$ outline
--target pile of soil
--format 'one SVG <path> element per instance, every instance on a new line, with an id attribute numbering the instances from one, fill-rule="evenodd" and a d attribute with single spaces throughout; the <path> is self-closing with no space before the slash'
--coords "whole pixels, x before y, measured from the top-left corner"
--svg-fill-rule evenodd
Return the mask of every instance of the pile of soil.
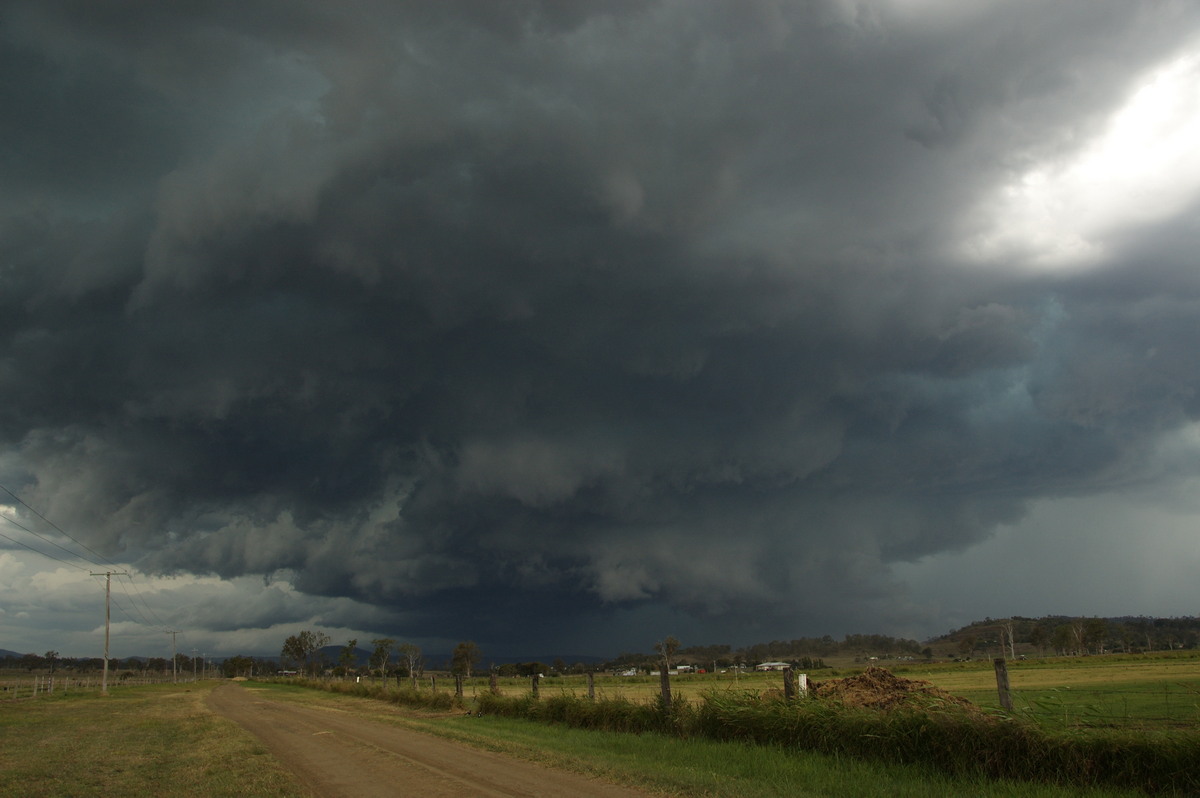
<path id="1" fill-rule="evenodd" d="M 983 715 L 982 711 L 972 703 L 936 687 L 929 682 L 900 678 L 883 668 L 871 667 L 858 676 L 825 681 L 812 686 L 817 698 L 841 703 L 845 705 L 882 710 L 904 709 L 965 711 L 974 714 Z"/>

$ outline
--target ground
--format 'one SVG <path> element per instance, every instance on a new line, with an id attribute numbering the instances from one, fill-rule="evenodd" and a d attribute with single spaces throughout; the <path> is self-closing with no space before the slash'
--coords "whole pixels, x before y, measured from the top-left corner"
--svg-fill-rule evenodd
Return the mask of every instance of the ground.
<path id="1" fill-rule="evenodd" d="M 418 795 L 429 798 L 536 796 L 573 796 L 603 798 L 646 798 L 647 793 L 487 752 L 400 727 L 374 722 L 327 708 L 303 707 L 267 699 L 234 683 L 215 688 L 208 700 L 210 708 L 249 730 L 316 795 L 325 798 Z"/>

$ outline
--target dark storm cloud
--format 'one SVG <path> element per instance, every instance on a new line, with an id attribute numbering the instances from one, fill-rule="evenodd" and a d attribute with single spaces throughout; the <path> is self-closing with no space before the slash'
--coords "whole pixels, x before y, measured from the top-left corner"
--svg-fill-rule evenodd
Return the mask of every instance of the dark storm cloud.
<path id="1" fill-rule="evenodd" d="M 1138 478 L 1160 436 L 1196 417 L 1194 279 L 1177 277 L 1195 231 L 1177 225 L 1167 252 L 1130 240 L 1123 251 L 1158 263 L 1152 285 L 1123 284 L 1120 267 L 1052 279 L 959 262 L 949 253 L 964 232 L 964 210 L 1032 163 L 1078 146 L 1131 87 L 1131 64 L 1151 65 L 1197 30 L 1194 12 L 1169 4 L 1144 13 L 1117 3 L 954 5 L 917 19 L 886 3 L 534 4 L 208 4 L 187 10 L 138 4 L 11 3 L 3 19 L 3 183 L 0 373 L 3 444 L 20 466 L 7 476 L 52 517 L 106 552 L 134 557 L 147 569 L 240 575 L 295 571 L 298 589 L 404 609 L 416 634 L 518 635 L 526 611 L 600 628 L 616 614 L 658 602 L 707 621 L 715 636 L 749 628 L 818 629 L 816 618 L 903 617 L 888 564 L 972 545 L 1039 497 L 1095 491 Z"/>

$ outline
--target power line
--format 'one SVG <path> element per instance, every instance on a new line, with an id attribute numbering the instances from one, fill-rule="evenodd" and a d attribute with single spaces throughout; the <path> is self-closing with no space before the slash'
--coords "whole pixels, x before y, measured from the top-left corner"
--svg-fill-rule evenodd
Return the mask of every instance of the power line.
<path id="1" fill-rule="evenodd" d="M 17 502 L 62 535 L 93 555 L 109 565 L 114 566 L 116 565 L 69 534 L 56 524 L 48 519 L 44 515 L 21 499 L 16 493 L 2 484 L 0 484 L 0 488 Z"/>
<path id="2" fill-rule="evenodd" d="M 40 555 L 56 561 L 76 569 L 87 572 L 87 569 L 39 550 L 27 544 L 2 533 L 0 533 L 1 537 L 15 544 L 23 547 Z"/>
<path id="3" fill-rule="evenodd" d="M 83 559 L 90 562 L 86 557 L 81 557 L 75 552 L 73 552 L 41 534 L 23 525 L 7 515 L 0 513 L 0 518 L 17 527 L 37 537 L 45 542 L 78 559 Z M 97 563 L 92 562 L 93 565 L 97 565 Z M 35 548 L 30 550 L 38 551 Z"/>

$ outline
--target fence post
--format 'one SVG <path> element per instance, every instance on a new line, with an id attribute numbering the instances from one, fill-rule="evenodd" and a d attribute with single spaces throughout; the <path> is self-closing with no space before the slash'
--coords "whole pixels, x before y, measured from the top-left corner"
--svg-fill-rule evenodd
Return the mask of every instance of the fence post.
<path id="1" fill-rule="evenodd" d="M 783 667 L 782 673 L 783 677 L 783 689 L 785 701 L 792 701 L 795 696 L 795 685 L 792 667 Z"/>
<path id="2" fill-rule="evenodd" d="M 999 700 L 1002 707 L 1007 711 L 1012 711 L 1013 706 L 1006 663 L 1004 657 L 994 658 L 994 665 L 996 677 Z"/>
<path id="3" fill-rule="evenodd" d="M 539 697 L 539 688 L 540 674 L 534 672 L 531 676 L 531 687 L 532 695 L 535 699 Z"/>
<path id="4" fill-rule="evenodd" d="M 670 709 L 672 704 L 670 681 L 669 673 L 667 668 L 664 663 L 660 670 L 660 686 L 663 709 Z"/>
<path id="5" fill-rule="evenodd" d="M 461 700 L 463 696 L 463 680 L 464 678 L 462 674 L 455 674 L 455 694 L 457 698 Z"/>
<path id="6" fill-rule="evenodd" d="M 594 673 L 589 671 L 587 674 L 588 697 L 590 701 L 595 699 L 595 684 Z"/>
<path id="7" fill-rule="evenodd" d="M 493 695 L 499 695 L 498 677 L 497 673 L 494 669 L 490 674 L 490 690 Z"/>

